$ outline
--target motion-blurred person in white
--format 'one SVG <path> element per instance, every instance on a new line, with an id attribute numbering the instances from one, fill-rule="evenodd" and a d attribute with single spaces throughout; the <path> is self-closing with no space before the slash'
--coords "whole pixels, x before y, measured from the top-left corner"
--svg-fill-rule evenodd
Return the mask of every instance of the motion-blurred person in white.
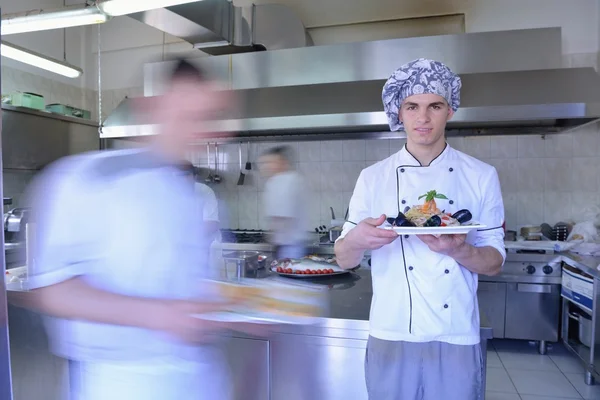
<path id="1" fill-rule="evenodd" d="M 206 122 L 227 105 L 226 95 L 198 69 L 183 60 L 174 68 L 166 94 L 138 104 L 138 112 L 151 113 L 160 123 L 160 133 L 152 137 L 148 148 L 94 153 L 64 159 L 51 166 L 33 186 L 32 203 L 37 229 L 35 264 L 30 276 L 36 308 L 50 316 L 49 333 L 54 352 L 77 365 L 71 369 L 70 400 L 188 400 L 219 400 L 228 398 L 226 370 L 215 347 L 210 344 L 210 334 L 218 332 L 224 326 L 195 318 L 194 314 L 218 310 L 214 296 L 203 282 L 207 274 L 203 217 L 193 187 L 180 170 L 187 144 L 201 132 Z"/>
<path id="2" fill-rule="evenodd" d="M 286 146 L 270 148 L 262 154 L 259 160 L 259 165 L 261 172 L 267 179 L 265 186 L 263 202 L 264 214 L 270 235 L 270 241 L 276 248 L 276 255 L 277 259 L 288 258 L 300 258 L 306 255 L 306 251 L 309 235 L 307 208 L 306 183 L 300 174 L 293 169 L 291 150 Z"/>
<path id="3" fill-rule="evenodd" d="M 209 267 L 215 270 L 215 276 L 219 276 L 223 269 L 222 242 L 220 226 L 218 200 L 214 192 L 209 186 L 198 181 L 197 170 L 191 162 L 187 161 L 181 165 L 182 172 L 192 180 L 195 192 L 199 196 L 201 205 L 205 231 L 205 237 L 209 251 Z"/>

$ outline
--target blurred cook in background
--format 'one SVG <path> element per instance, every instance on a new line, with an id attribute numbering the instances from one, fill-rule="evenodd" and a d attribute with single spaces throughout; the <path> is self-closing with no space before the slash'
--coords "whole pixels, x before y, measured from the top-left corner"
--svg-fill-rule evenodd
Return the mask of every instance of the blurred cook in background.
<path id="1" fill-rule="evenodd" d="M 189 178 L 193 183 L 194 192 L 199 198 L 198 204 L 202 208 L 204 235 L 206 241 L 208 261 L 208 265 L 210 269 L 215 271 L 214 277 L 220 276 L 224 267 L 222 253 L 222 241 L 220 227 L 219 212 L 218 201 L 214 191 L 207 185 L 199 181 L 198 177 L 197 170 L 192 163 L 188 161 L 184 161 L 181 167 L 183 175 Z"/>
<path id="2" fill-rule="evenodd" d="M 227 370 L 210 338 L 226 326 L 197 318 L 193 315 L 218 310 L 224 306 L 203 282 L 208 275 L 205 244 L 207 237 L 202 210 L 211 208 L 205 195 L 206 208 L 200 204 L 194 188 L 180 170 L 189 143 L 200 135 L 209 120 L 228 106 L 228 97 L 194 65 L 180 60 L 172 72 L 166 92 L 160 96 L 138 100 L 138 112 L 154 114 L 160 123 L 159 133 L 151 137 L 149 147 L 140 149 L 97 152 L 63 159 L 48 168 L 33 185 L 30 204 L 37 227 L 37 240 L 30 280 L 35 308 L 49 316 L 49 335 L 54 353 L 71 361 L 70 400 L 142 399 L 146 400 L 195 399 L 225 400 L 229 398 Z"/>
<path id="3" fill-rule="evenodd" d="M 263 202 L 264 215 L 269 233 L 269 241 L 274 245 L 277 259 L 290 258 L 301 258 L 306 255 L 309 238 L 309 232 L 307 206 L 307 188 L 306 183 L 302 177 L 293 167 L 293 155 L 291 149 L 285 146 L 271 148 L 265 151 L 259 159 L 259 166 L 261 173 L 267 180 L 265 184 Z"/>

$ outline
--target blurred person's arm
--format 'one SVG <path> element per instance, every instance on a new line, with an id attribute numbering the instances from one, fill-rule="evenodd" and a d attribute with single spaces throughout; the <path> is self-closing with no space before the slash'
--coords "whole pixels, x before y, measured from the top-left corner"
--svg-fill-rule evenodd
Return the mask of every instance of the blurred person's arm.
<path id="1" fill-rule="evenodd" d="M 183 328 L 179 320 L 183 317 L 218 310 L 223 307 L 223 303 L 218 304 L 202 303 L 194 301 L 154 299 L 121 295 L 96 288 L 86 283 L 83 277 L 77 277 L 56 284 L 32 290 L 30 303 L 37 311 L 63 319 L 80 320 L 106 324 L 139 327 L 153 330 L 168 331 L 178 334 L 178 330 Z"/>
<path id="2" fill-rule="evenodd" d="M 36 179 L 29 194 L 35 228 L 34 264 L 30 266 L 28 283 L 31 290 L 27 305 L 45 314 L 60 318 L 167 331 L 183 338 L 190 338 L 191 333 L 200 331 L 205 323 L 191 315 L 217 309 L 216 305 L 182 300 L 168 300 L 134 297 L 115 293 L 95 287 L 86 282 L 86 275 L 92 274 L 97 268 L 101 268 L 105 250 L 102 239 L 106 222 L 102 218 L 102 210 L 107 209 L 100 185 L 94 184 L 94 178 L 82 173 L 79 165 L 60 163 L 49 172 Z"/>

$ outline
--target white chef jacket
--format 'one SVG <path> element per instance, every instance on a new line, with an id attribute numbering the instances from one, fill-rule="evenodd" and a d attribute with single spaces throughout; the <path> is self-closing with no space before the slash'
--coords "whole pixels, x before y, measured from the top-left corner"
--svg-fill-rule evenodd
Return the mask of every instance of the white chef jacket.
<path id="1" fill-rule="evenodd" d="M 219 223 L 218 200 L 213 190 L 208 186 L 202 183 L 196 182 L 194 185 L 197 196 L 198 194 L 202 203 L 203 211 L 203 221 L 214 222 Z M 209 267 L 215 270 L 215 276 L 221 276 L 223 268 L 222 245 L 222 239 L 220 230 L 217 230 L 212 237 L 206 239 L 210 241 L 209 248 Z"/>
<path id="2" fill-rule="evenodd" d="M 275 175 L 266 181 L 263 199 L 264 215 L 267 217 L 275 217 L 286 218 L 293 221 L 282 226 L 273 226 L 273 243 L 280 245 L 304 245 L 308 240 L 309 227 L 308 225 L 306 185 L 304 180 L 298 172 L 294 171 L 287 171 Z"/>
<path id="3" fill-rule="evenodd" d="M 214 298 L 202 284 L 208 274 L 202 227 L 201 205 L 187 177 L 182 176 L 179 169 L 149 150 L 120 150 L 93 153 L 69 157 L 54 164 L 34 183 L 32 192 L 34 219 L 37 224 L 34 266 L 30 268 L 29 285 L 33 288 L 45 287 L 79 276 L 92 286 L 124 295 L 153 298 L 187 299 Z M 82 394 L 84 399 L 116 398 L 106 395 L 120 385 L 128 386 L 128 398 L 170 398 L 219 399 L 224 387 L 225 368 L 216 349 L 209 346 L 195 346 L 167 337 L 162 333 L 134 327 L 109 325 L 85 321 L 48 318 L 49 336 L 52 351 L 59 356 L 79 362 L 84 367 Z M 181 385 L 186 385 L 190 397 L 180 396 Z M 104 397 L 85 397 L 86 392 L 103 393 Z M 199 387 L 190 386 L 193 380 Z M 214 388 L 218 381 L 221 388 Z"/>
<path id="4" fill-rule="evenodd" d="M 373 287 L 373 296 L 370 315 L 370 334 L 382 340 L 417 342 L 440 341 L 453 344 L 470 345 L 479 343 L 480 324 L 477 297 L 478 275 L 463 267 L 450 257 L 432 251 L 417 236 L 401 236 L 392 243 L 372 252 L 371 258 Z M 394 217 L 407 206 L 422 204 L 424 200 L 418 198 L 432 189 L 447 196 L 447 200 L 436 199 L 438 209 L 453 213 L 461 209 L 468 209 L 473 214 L 473 219 L 487 226 L 487 230 L 471 231 L 466 238 L 467 242 L 477 247 L 492 246 L 505 258 L 503 221 L 504 210 L 499 181 L 495 168 L 446 145 L 444 151 L 427 166 L 422 166 L 404 147 L 396 154 L 363 170 L 358 179 L 349 207 L 349 220 L 357 223 L 369 217 L 378 217 L 382 214 Z M 345 223 L 341 239 L 356 225 Z"/>

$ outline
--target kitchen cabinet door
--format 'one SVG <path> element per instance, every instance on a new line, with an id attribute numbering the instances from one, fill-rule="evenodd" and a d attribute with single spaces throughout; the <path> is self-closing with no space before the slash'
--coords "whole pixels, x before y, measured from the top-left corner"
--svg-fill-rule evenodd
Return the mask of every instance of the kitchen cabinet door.
<path id="1" fill-rule="evenodd" d="M 294 335 L 280 335 L 271 341 L 271 400 L 323 400 L 340 399 L 367 400 L 367 395 L 364 374 L 364 360 L 367 341 L 363 340 L 340 339 Z"/>
<path id="2" fill-rule="evenodd" d="M 494 338 L 505 338 L 505 332 L 506 298 L 507 288 L 507 284 L 502 282 L 482 282 L 480 281 L 478 285 L 478 291 L 477 293 L 479 306 L 480 310 L 484 313 L 492 327 Z"/>
<path id="3" fill-rule="evenodd" d="M 265 340 L 261 340 L 246 338 L 233 337 L 227 339 L 226 352 L 229 363 L 230 373 L 234 383 L 233 390 L 233 400 L 269 400 L 269 342 Z"/>

